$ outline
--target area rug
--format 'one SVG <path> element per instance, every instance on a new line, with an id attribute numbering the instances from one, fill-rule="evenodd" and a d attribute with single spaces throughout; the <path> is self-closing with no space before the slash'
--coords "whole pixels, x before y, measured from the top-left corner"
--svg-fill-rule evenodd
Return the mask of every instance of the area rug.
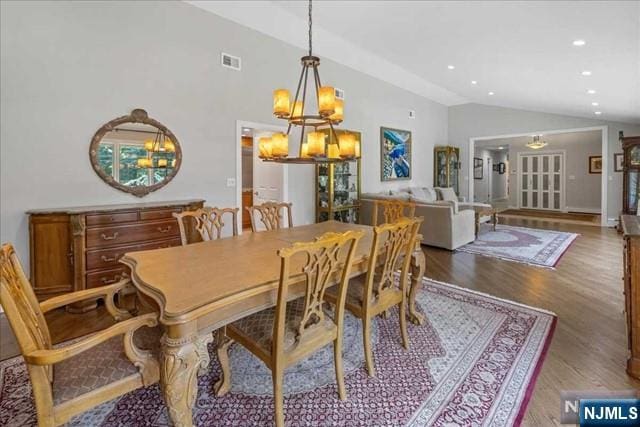
<path id="1" fill-rule="evenodd" d="M 578 234 L 544 229 L 537 229 L 504 225 L 497 225 L 495 232 L 491 225 L 483 224 L 475 241 L 458 249 L 459 251 L 476 254 L 543 267 L 552 268 L 556 267 L 562 256 L 578 236 Z"/>
<path id="2" fill-rule="evenodd" d="M 426 314 L 427 321 L 423 326 L 409 325 L 410 347 L 406 352 L 401 345 L 397 310 L 385 319 L 376 319 L 373 334 L 376 376 L 371 378 L 365 373 L 360 321 L 347 315 L 345 329 L 345 378 L 348 400 L 338 400 L 334 376 L 332 350 L 330 346 L 288 370 L 285 377 L 285 416 L 287 426 L 502 426 L 520 425 L 554 330 L 556 317 L 553 313 L 503 300 L 447 284 L 425 279 L 417 300 L 420 310 Z M 220 399 L 213 394 L 212 386 L 221 373 L 214 356 L 209 372 L 199 378 L 199 391 L 195 411 L 196 424 L 202 426 L 273 426 L 273 404 L 270 373 L 261 362 L 237 344 L 230 349 L 232 368 L 232 390 Z M 169 426 L 170 422 L 158 386 L 154 385 L 125 395 L 73 419 L 69 424 L 73 426 Z M 24 363 L 17 357 L 0 363 L 0 425 L 22 427 L 36 424 L 30 385 Z"/>

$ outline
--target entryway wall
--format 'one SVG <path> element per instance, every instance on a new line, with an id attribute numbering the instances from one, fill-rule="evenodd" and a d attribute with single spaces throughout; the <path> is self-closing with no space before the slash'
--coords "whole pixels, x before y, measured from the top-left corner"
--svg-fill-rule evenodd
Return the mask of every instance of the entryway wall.
<path id="1" fill-rule="evenodd" d="M 483 175 L 482 179 L 474 179 L 474 202 L 490 203 L 494 201 L 507 199 L 508 195 L 508 172 L 501 174 L 493 170 L 493 166 L 502 163 L 508 164 L 508 153 L 506 147 L 502 150 L 498 150 L 482 148 L 479 144 L 475 150 L 474 157 L 483 159 Z"/>

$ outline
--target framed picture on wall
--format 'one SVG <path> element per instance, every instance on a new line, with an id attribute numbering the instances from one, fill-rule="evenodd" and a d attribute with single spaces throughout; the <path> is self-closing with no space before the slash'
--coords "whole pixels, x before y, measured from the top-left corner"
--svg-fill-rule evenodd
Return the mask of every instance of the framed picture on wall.
<path id="1" fill-rule="evenodd" d="M 498 170 L 499 174 L 504 174 L 506 171 L 506 164 L 502 162 L 501 161 L 498 165 Z"/>
<path id="2" fill-rule="evenodd" d="M 481 180 L 483 179 L 483 159 L 481 158 L 474 158 L 474 179 Z"/>
<path id="3" fill-rule="evenodd" d="M 615 153 L 614 156 L 614 171 L 617 172 L 623 172 L 624 153 Z"/>
<path id="4" fill-rule="evenodd" d="M 498 172 L 499 170 L 499 164 L 493 164 L 492 169 L 494 172 Z"/>
<path id="5" fill-rule="evenodd" d="M 601 174 L 602 172 L 602 156 L 590 156 L 589 159 L 589 173 L 592 174 Z"/>
<path id="6" fill-rule="evenodd" d="M 381 160 L 381 181 L 407 180 L 411 179 L 411 158 L 412 152 L 411 150 L 412 140 L 410 131 L 382 127 L 380 128 Z"/>

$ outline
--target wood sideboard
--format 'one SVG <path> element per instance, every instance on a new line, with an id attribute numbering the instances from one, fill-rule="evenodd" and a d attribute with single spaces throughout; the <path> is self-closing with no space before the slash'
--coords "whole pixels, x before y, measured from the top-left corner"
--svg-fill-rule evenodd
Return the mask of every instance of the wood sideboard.
<path id="1" fill-rule="evenodd" d="M 621 220 L 624 239 L 624 281 L 625 303 L 625 313 L 628 337 L 629 353 L 627 364 L 627 373 L 636 378 L 640 379 L 640 216 L 622 215 Z"/>
<path id="2" fill-rule="evenodd" d="M 126 252 L 176 246 L 181 244 L 179 228 L 173 213 L 196 209 L 203 206 L 204 201 L 200 199 L 190 200 L 144 203 L 31 210 L 27 212 L 29 216 L 30 246 L 30 279 L 36 295 L 41 300 L 70 292 L 93 288 L 114 283 L 129 274 L 128 268 L 118 262 Z M 96 301 L 87 304 L 71 306 L 68 310 L 74 312 L 83 312 L 95 308 Z M 195 230 L 188 230 L 191 239 L 198 240 Z"/>

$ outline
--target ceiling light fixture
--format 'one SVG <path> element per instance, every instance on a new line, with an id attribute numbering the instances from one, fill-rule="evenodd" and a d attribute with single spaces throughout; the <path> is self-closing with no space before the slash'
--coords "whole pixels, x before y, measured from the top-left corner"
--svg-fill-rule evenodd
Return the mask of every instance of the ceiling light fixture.
<path id="1" fill-rule="evenodd" d="M 493 96 L 494 94 L 495 93 L 491 91 L 489 92 L 488 93 L 489 96 Z"/>
<path id="2" fill-rule="evenodd" d="M 477 81 L 473 80 L 471 82 L 472 85 L 476 85 L 477 83 Z"/>
<path id="3" fill-rule="evenodd" d="M 583 46 L 587 43 L 583 40 L 579 39 L 578 40 L 574 40 L 573 43 L 574 46 Z"/>
<path id="4" fill-rule="evenodd" d="M 587 93 L 592 95 L 595 94 L 596 94 L 596 90 L 590 89 L 589 90 L 588 88 Z"/>
<path id="5" fill-rule="evenodd" d="M 603 113 L 601 111 L 597 111 L 593 113 L 596 115 L 600 115 Z"/>
<path id="6" fill-rule="evenodd" d="M 545 147 L 548 143 L 540 139 L 541 135 L 534 135 L 532 141 L 529 142 L 525 145 L 528 147 L 535 150 Z"/>
<path id="7" fill-rule="evenodd" d="M 456 69 L 455 68 L 455 66 L 453 65 L 449 65 L 446 67 L 450 70 Z"/>
<path id="8" fill-rule="evenodd" d="M 591 105 L 593 106 L 597 106 L 600 104 L 597 102 L 592 102 Z"/>
<path id="9" fill-rule="evenodd" d="M 591 76 L 592 74 L 592 72 L 587 70 L 584 71 L 583 70 L 581 74 L 584 76 Z"/>
<path id="10" fill-rule="evenodd" d="M 342 123 L 344 105 L 342 100 L 336 98 L 334 86 L 322 86 L 318 70 L 320 63 L 319 57 L 313 55 L 312 48 L 312 2 L 309 0 L 308 13 L 308 55 L 301 57 L 302 68 L 294 99 L 290 103 L 290 92 L 286 89 L 278 89 L 274 91 L 273 100 L 273 114 L 280 119 L 287 120 L 288 128 L 286 133 L 275 133 L 270 137 L 264 137 L 259 140 L 259 156 L 262 160 L 283 163 L 291 163 L 312 164 L 337 162 L 360 157 L 360 141 L 356 140 L 355 135 L 345 132 L 338 136 L 333 126 Z M 301 127 L 298 155 L 294 157 L 288 157 L 289 149 L 288 138 L 293 126 Z M 310 99 L 315 99 L 317 106 L 317 113 L 313 114 L 307 108 Z M 329 129 L 329 134 L 334 137 L 329 139 L 334 141 L 327 144 L 326 139 L 327 135 L 319 130 L 319 128 Z M 316 94 L 307 96 L 307 83 L 309 79 Z M 313 130 L 306 133 L 306 143 L 305 139 L 305 131 L 308 127 Z"/>

